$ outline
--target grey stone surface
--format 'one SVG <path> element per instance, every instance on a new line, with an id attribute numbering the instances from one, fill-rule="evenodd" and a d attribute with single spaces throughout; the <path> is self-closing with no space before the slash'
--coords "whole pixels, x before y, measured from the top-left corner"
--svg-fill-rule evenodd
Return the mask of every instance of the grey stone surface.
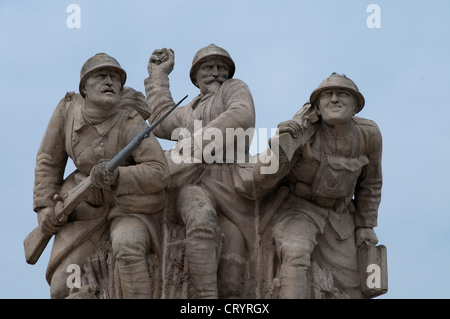
<path id="1" fill-rule="evenodd" d="M 263 153 L 251 157 L 249 151 L 256 114 L 251 92 L 244 82 L 233 77 L 237 67 L 231 56 L 225 49 L 212 44 L 199 50 L 193 58 L 189 79 L 199 90 L 199 95 L 186 104 L 177 108 L 156 128 L 118 169 L 109 172 L 108 162 L 149 124 L 158 120 L 174 105 L 169 78 L 175 64 L 175 52 L 170 49 L 155 49 L 149 60 L 144 94 L 125 86 L 126 73 L 115 59 L 105 54 L 98 54 L 85 62 L 80 75 L 80 93 L 68 92 L 57 106 L 48 126 L 37 155 L 34 195 L 34 208 L 38 217 L 38 234 L 45 239 L 55 236 L 46 276 L 51 289 L 51 298 L 98 299 L 131 298 L 237 298 L 260 299 L 293 298 L 333 299 L 340 298 L 371 298 L 387 292 L 386 247 L 379 245 L 375 231 L 382 184 L 382 136 L 375 122 L 356 116 L 365 106 L 364 97 L 354 82 L 344 75 L 333 73 L 312 92 L 309 99 L 290 120 L 279 123 L 279 132 L 269 140 L 270 147 Z M 65 194 L 79 187 L 88 180 L 88 187 L 76 193 L 80 201 L 66 218 L 58 220 L 57 215 Z M 25 248 L 28 263 L 34 263 L 47 242 L 26 237 Z M 72 263 L 81 266 L 80 287 L 69 287 L 67 269 Z M 155 137 L 177 141 L 173 149 L 163 150 Z M 63 180 L 64 168 L 69 157 L 78 169 Z M 269 158 L 279 165 L 275 171 L 263 173 Z"/>

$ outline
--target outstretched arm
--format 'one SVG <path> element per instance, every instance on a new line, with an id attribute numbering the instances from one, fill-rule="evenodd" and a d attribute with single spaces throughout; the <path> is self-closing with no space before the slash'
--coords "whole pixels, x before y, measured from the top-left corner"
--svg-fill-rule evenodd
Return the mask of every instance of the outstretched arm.
<path id="1" fill-rule="evenodd" d="M 169 75 L 173 69 L 174 65 L 174 50 L 162 48 L 154 51 L 151 56 L 148 63 L 148 69 L 149 77 L 144 80 L 146 96 L 146 101 L 150 107 L 151 113 L 149 120 L 150 124 L 152 124 L 165 114 L 175 104 L 170 91 Z M 165 119 L 153 132 L 157 137 L 165 139 L 171 139 L 172 131 L 176 128 L 181 126 L 182 120 L 182 112 L 177 109 Z"/>

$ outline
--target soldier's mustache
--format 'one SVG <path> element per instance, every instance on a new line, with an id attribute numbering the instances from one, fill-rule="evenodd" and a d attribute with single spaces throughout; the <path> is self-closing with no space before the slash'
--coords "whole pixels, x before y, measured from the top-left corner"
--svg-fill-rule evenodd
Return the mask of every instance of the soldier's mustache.
<path id="1" fill-rule="evenodd" d="M 217 77 L 211 77 L 207 79 L 203 82 L 208 85 L 208 84 L 219 83 L 217 84 L 222 84 L 224 81 L 224 79 Z"/>
<path id="2" fill-rule="evenodd" d="M 102 88 L 101 91 L 101 93 L 111 93 L 115 94 L 116 92 L 114 88 L 110 87 L 105 87 L 107 88 Z"/>

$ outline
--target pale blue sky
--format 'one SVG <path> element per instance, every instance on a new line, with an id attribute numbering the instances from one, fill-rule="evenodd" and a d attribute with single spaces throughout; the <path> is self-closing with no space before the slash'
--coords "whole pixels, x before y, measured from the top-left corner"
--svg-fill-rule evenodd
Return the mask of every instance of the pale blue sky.
<path id="1" fill-rule="evenodd" d="M 0 91 L 3 122 L 0 128 L 0 190 L 2 206 L 0 229 L 0 298 L 49 298 L 49 289 L 44 276 L 50 248 L 33 267 L 25 263 L 22 241 L 37 223 L 32 207 L 32 192 L 36 152 L 52 112 L 66 91 L 77 91 L 80 68 L 86 59 L 99 52 L 105 52 L 117 58 L 128 74 L 127 85 L 143 92 L 148 59 L 155 48 L 170 47 L 175 51 L 175 68 L 170 77 L 173 97 L 176 101 L 188 93 L 190 100 L 199 93 L 189 80 L 189 71 L 193 56 L 198 49 L 212 43 L 226 48 L 237 65 L 235 77 L 244 80 L 251 89 L 255 103 L 257 128 L 275 128 L 280 121 L 290 119 L 321 81 L 333 72 L 343 73 L 355 81 L 366 100 L 366 106 L 359 115 L 377 121 L 383 136 L 383 162 L 384 184 L 376 233 L 388 252 L 389 292 L 381 298 L 450 298 L 447 269 L 450 264 L 450 214 L 448 194 L 450 182 L 450 132 L 448 122 L 450 110 L 447 94 L 450 81 L 450 26 L 448 20 L 450 5 L 449 1 L 365 0 L 266 1 L 262 0 L 228 1 L 203 0 L 129 1 L 84 0 L 22 1 L 0 0 Z M 66 24 L 68 4 L 79 4 L 81 11 L 81 28 L 69 29 Z M 378 4 L 381 10 L 381 28 L 368 29 L 366 21 L 370 14 L 366 10 L 370 4 Z"/>

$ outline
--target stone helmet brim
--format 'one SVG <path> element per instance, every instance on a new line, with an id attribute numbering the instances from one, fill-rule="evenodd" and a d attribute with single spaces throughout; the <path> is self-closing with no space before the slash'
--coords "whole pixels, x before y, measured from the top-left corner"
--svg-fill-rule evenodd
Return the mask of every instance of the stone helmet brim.
<path id="1" fill-rule="evenodd" d="M 201 49 L 195 54 L 193 59 L 192 64 L 190 71 L 190 78 L 193 84 L 197 87 L 199 87 L 196 79 L 197 73 L 197 69 L 201 62 L 202 62 L 207 58 L 216 56 L 223 58 L 227 63 L 229 70 L 228 79 L 233 78 L 235 71 L 235 64 L 229 53 L 224 49 L 215 45 L 216 44 L 211 44 Z"/>
<path id="2" fill-rule="evenodd" d="M 118 72 L 120 77 L 121 83 L 122 88 L 127 80 L 127 75 L 124 69 L 120 65 L 116 59 L 112 57 L 105 53 L 98 53 L 87 60 L 84 64 L 81 69 L 80 75 L 79 90 L 80 93 L 83 98 L 85 97 L 83 90 L 87 77 L 93 72 L 103 68 L 112 69 Z"/>
<path id="3" fill-rule="evenodd" d="M 331 89 L 344 89 L 351 92 L 355 97 L 357 105 L 356 113 L 359 113 L 363 108 L 365 104 L 365 100 L 363 95 L 360 92 L 358 88 L 354 82 L 344 74 L 338 74 L 333 72 L 330 76 L 320 83 L 320 85 L 311 93 L 310 97 L 310 101 L 312 105 L 317 104 L 319 98 L 321 93 L 326 90 Z"/>

